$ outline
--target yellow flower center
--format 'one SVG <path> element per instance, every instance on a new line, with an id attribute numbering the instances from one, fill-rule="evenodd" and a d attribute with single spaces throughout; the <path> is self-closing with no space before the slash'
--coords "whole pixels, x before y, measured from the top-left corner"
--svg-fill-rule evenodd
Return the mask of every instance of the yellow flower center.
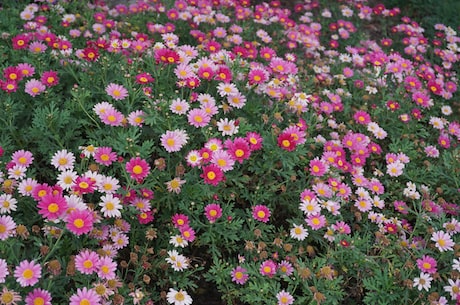
<path id="1" fill-rule="evenodd" d="M 44 299 L 41 297 L 36 297 L 33 301 L 33 305 L 44 305 L 45 303 Z"/>
<path id="2" fill-rule="evenodd" d="M 79 219 L 75 219 L 73 223 L 76 226 L 74 227 L 81 228 L 84 226 L 84 221 L 82 219 L 78 218 Z"/>
<path id="3" fill-rule="evenodd" d="M 105 274 L 108 274 L 109 272 L 110 271 L 108 266 L 105 265 L 101 267 L 101 271 Z"/>
<path id="4" fill-rule="evenodd" d="M 1 300 L 3 305 L 4 304 L 9 304 L 13 301 L 14 297 L 12 293 L 10 292 L 4 292 L 2 295 Z"/>
<path id="5" fill-rule="evenodd" d="M 180 302 L 183 301 L 184 301 L 185 297 L 183 293 L 181 292 L 177 292 L 176 296 L 175 294 L 175 299 Z"/>
<path id="6" fill-rule="evenodd" d="M 215 173 L 211 171 L 212 172 L 208 172 L 207 174 L 207 178 L 211 180 L 214 180 L 216 178 L 216 174 Z"/>
<path id="7" fill-rule="evenodd" d="M 83 264 L 84 268 L 88 269 L 93 267 L 93 264 L 91 260 L 85 260 Z"/>
<path id="8" fill-rule="evenodd" d="M 56 213 L 59 209 L 59 208 L 58 204 L 54 203 L 52 203 L 48 205 L 48 211 L 51 213 Z"/>
<path id="9" fill-rule="evenodd" d="M 135 165 L 132 170 L 134 171 L 132 172 L 138 175 L 142 173 L 143 171 L 142 167 L 139 165 Z"/>
<path id="10" fill-rule="evenodd" d="M 178 188 L 180 185 L 179 181 L 175 179 L 171 181 L 170 184 L 171 188 L 174 189 Z"/>
<path id="11" fill-rule="evenodd" d="M 34 273 L 31 269 L 27 269 L 23 271 L 22 276 L 26 279 L 31 279 L 33 277 Z"/>
<path id="12" fill-rule="evenodd" d="M 91 302 L 87 299 L 86 298 L 82 300 L 79 302 L 79 305 L 91 305 Z"/>

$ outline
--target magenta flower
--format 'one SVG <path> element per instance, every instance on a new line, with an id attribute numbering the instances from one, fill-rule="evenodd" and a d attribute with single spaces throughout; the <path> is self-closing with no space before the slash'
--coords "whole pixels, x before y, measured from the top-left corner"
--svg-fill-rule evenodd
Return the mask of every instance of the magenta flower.
<path id="1" fill-rule="evenodd" d="M 28 305 L 34 305 L 38 304 L 45 305 L 49 305 L 53 304 L 51 302 L 52 298 L 50 293 L 46 290 L 40 288 L 36 288 L 28 294 L 25 300 L 25 304 Z"/>
<path id="2" fill-rule="evenodd" d="M 417 265 L 421 272 L 432 274 L 436 273 L 437 269 L 437 264 L 436 260 L 432 257 L 427 255 L 424 255 L 421 259 L 417 259 Z"/>
<path id="3" fill-rule="evenodd" d="M 309 171 L 312 176 L 317 176 L 319 177 L 323 175 L 328 171 L 329 167 L 326 163 L 322 161 L 317 158 L 314 159 L 309 161 Z"/>
<path id="4" fill-rule="evenodd" d="M 88 210 L 74 210 L 67 216 L 67 223 L 66 227 L 73 233 L 77 235 L 87 234 L 93 229 L 94 217 L 92 212 Z"/>
<path id="5" fill-rule="evenodd" d="M 131 158 L 131 160 L 130 161 L 126 163 L 125 167 L 127 172 L 129 173 L 131 178 L 137 180 L 137 181 L 141 181 L 148 176 L 150 171 L 150 167 L 148 163 L 143 159 L 139 157 L 134 157 L 136 158 Z"/>
<path id="6" fill-rule="evenodd" d="M 222 209 L 220 205 L 218 204 L 209 204 L 205 206 L 205 215 L 206 217 L 210 223 L 213 223 L 222 216 Z"/>
<path id="7" fill-rule="evenodd" d="M 41 77 L 41 81 L 45 86 L 50 87 L 57 85 L 59 82 L 59 78 L 56 71 L 47 71 L 43 73 Z"/>
<path id="8" fill-rule="evenodd" d="M 172 221 L 174 225 L 176 228 L 180 228 L 184 226 L 188 226 L 189 224 L 189 220 L 188 216 L 187 216 L 183 214 L 176 214 L 172 217 Z"/>
<path id="9" fill-rule="evenodd" d="M 264 205 L 257 205 L 253 207 L 252 215 L 254 219 L 265 223 L 268 222 L 271 213 L 268 207 Z"/>
<path id="10" fill-rule="evenodd" d="M 310 215 L 306 220 L 306 222 L 313 230 L 317 230 L 323 228 L 326 224 L 326 219 L 324 215 L 318 214 L 312 214 L 314 215 Z"/>
<path id="11" fill-rule="evenodd" d="M 40 264 L 38 264 L 32 261 L 23 260 L 15 269 L 14 276 L 21 287 L 33 286 L 38 282 L 41 276 L 41 268 Z"/>
<path id="12" fill-rule="evenodd" d="M 103 165 L 108 166 L 110 166 L 113 162 L 117 160 L 117 156 L 115 152 L 113 152 L 111 147 L 100 147 L 96 149 L 94 157 L 96 162 Z"/>
<path id="13" fill-rule="evenodd" d="M 232 281 L 238 284 L 243 285 L 245 284 L 248 279 L 249 275 L 248 277 L 247 271 L 246 269 L 240 266 L 238 266 L 231 271 L 231 275 Z"/>
<path id="14" fill-rule="evenodd" d="M 55 220 L 65 213 L 67 208 L 67 203 L 64 197 L 58 194 L 57 195 L 53 194 L 47 194 L 42 197 L 37 207 L 39 208 L 38 213 L 48 220 Z"/>
<path id="15" fill-rule="evenodd" d="M 277 264 L 272 260 L 267 260 L 263 262 L 262 262 L 259 270 L 261 275 L 267 276 L 271 278 L 272 277 L 276 274 L 277 268 Z"/>

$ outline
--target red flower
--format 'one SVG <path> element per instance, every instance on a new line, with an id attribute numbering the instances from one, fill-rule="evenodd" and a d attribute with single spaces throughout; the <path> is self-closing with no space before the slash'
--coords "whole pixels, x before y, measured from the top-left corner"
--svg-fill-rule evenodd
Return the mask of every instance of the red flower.
<path id="1" fill-rule="evenodd" d="M 47 71 L 42 74 L 41 79 L 42 84 L 49 87 L 57 85 L 59 83 L 59 79 L 57 75 L 57 72 L 53 71 Z"/>
<path id="2" fill-rule="evenodd" d="M 21 49 L 26 49 L 30 40 L 30 38 L 25 34 L 20 34 L 12 38 L 13 48 L 14 49 L 16 50 Z"/>
<path id="3" fill-rule="evenodd" d="M 278 146 L 285 150 L 290 151 L 291 151 L 295 150 L 296 146 L 296 141 L 294 137 L 289 133 L 283 133 L 278 136 Z"/>
<path id="4" fill-rule="evenodd" d="M 97 48 L 89 47 L 84 49 L 83 48 L 82 54 L 84 59 L 88 61 L 95 61 L 98 59 L 99 55 L 99 53 Z"/>

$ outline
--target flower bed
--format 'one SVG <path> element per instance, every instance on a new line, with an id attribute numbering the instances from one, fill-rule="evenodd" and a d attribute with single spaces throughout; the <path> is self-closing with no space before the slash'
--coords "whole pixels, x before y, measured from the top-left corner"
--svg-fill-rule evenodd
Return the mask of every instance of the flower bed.
<path id="1" fill-rule="evenodd" d="M 460 55 L 456 30 L 442 24 L 435 25 L 435 37 L 424 37 L 424 28 L 396 9 L 360 1 L 304 1 L 287 10 L 277 1 L 250 6 L 249 0 L 156 0 L 112 7 L 84 1 L 53 1 L 5 5 L 0 12 L 1 108 L 0 279 L 0 304 L 221 304 L 460 304 L 459 192 L 460 188 L 460 107 L 457 90 Z"/>

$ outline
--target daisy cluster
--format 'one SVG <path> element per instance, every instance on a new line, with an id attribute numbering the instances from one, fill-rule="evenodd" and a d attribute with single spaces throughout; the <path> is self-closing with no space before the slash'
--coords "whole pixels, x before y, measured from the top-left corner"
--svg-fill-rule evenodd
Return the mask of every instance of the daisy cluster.
<path id="1" fill-rule="evenodd" d="M 336 304 L 340 303 L 419 302 L 427 305 L 460 303 L 460 289 L 458 181 L 460 127 L 458 106 L 459 38 L 454 28 L 438 23 L 431 38 L 422 26 L 396 9 L 361 1 L 299 1 L 289 9 L 276 0 L 252 4 L 247 0 L 154 0 L 110 7 L 102 1 L 36 1 L 14 12 L 21 29 L 3 33 L 0 43 L 8 58 L 1 66 L 0 97 L 6 115 L 0 125 L 6 134 L 0 138 L 1 171 L 0 216 L 0 304 L 149 304 L 165 302 L 176 305 L 189 305 L 200 296 L 200 284 L 207 280 L 228 303 L 243 302 L 250 304 Z M 371 36 L 360 29 L 384 25 L 386 31 Z"/>

